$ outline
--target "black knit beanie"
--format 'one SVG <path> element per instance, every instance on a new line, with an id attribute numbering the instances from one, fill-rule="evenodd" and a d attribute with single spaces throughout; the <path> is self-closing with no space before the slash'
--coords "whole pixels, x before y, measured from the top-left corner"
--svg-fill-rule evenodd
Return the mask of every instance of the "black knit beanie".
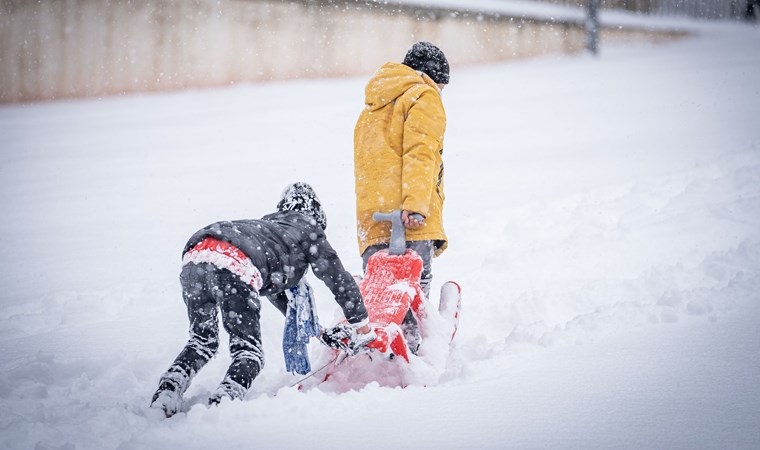
<path id="1" fill-rule="evenodd" d="M 312 217 L 323 230 L 326 229 L 326 216 L 319 200 L 315 192 L 311 186 L 304 182 L 297 182 L 287 186 L 283 192 L 277 206 L 277 211 L 297 211 Z"/>
<path id="2" fill-rule="evenodd" d="M 416 70 L 420 71 L 426 74 L 437 84 L 449 84 L 449 64 L 443 52 L 436 46 L 428 42 L 423 41 L 414 44 L 409 50 L 402 63 Z"/>

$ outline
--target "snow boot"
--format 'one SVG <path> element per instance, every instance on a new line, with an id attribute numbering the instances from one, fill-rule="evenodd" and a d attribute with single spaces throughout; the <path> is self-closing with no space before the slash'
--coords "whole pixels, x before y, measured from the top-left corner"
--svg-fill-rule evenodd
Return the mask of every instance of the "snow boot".
<path id="1" fill-rule="evenodd" d="M 213 394 L 209 397 L 208 402 L 209 405 L 217 405 L 226 397 L 232 400 L 237 399 L 242 399 L 248 390 L 243 386 L 229 378 L 225 377 L 223 381 L 217 388 Z"/>
<path id="2" fill-rule="evenodd" d="M 164 380 L 159 386 L 157 390 L 154 394 L 149 408 L 161 409 L 167 418 L 171 417 L 178 412 L 182 405 L 182 396 L 177 385 L 173 382 L 169 380 Z"/>

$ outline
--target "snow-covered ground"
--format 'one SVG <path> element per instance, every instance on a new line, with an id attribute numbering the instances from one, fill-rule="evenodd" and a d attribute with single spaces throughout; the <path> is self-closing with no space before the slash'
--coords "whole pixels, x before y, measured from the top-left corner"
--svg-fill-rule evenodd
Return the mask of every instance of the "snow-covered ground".
<path id="1" fill-rule="evenodd" d="M 263 309 L 263 327 L 267 365 L 244 401 L 208 408 L 202 402 L 220 380 L 230 358 L 224 349 L 198 376 L 188 392 L 187 411 L 162 421 L 146 409 L 159 377 L 185 342 L 187 325 L 178 280 L 181 247 L 193 231 L 215 220 L 258 217 L 272 210 L 284 185 L 297 179 L 312 182 L 327 208 L 329 237 L 353 273 L 362 267 L 354 243 L 352 129 L 362 104 L 364 79 L 277 83 L 209 91 L 0 107 L 0 198 L 4 226 L 0 246 L 0 447 L 48 449 L 272 448 L 760 448 L 760 188 L 760 29 L 740 24 L 700 25 L 700 37 L 655 46 L 603 47 L 602 57 L 560 57 L 475 68 L 453 68 L 451 85 L 443 91 L 449 119 L 445 153 L 449 250 L 434 263 L 434 291 L 445 279 L 458 279 L 465 291 L 461 325 L 445 370 L 435 382 L 401 388 L 368 387 L 340 394 L 314 389 L 304 392 L 290 386 L 300 378 L 285 373 L 280 347 L 283 319 L 268 302 Z M 322 322 L 332 319 L 337 308 L 315 278 Z"/>

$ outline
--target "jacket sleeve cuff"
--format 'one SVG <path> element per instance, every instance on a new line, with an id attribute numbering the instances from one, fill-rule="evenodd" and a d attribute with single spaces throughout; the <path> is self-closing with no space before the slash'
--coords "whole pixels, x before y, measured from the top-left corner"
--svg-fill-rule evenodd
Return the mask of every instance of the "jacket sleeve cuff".
<path id="1" fill-rule="evenodd" d="M 359 322 L 354 323 L 350 323 L 351 327 L 355 329 L 357 329 L 369 324 L 369 319 L 368 317 L 363 320 Z"/>
<path id="2" fill-rule="evenodd" d="M 402 205 L 402 210 L 406 210 L 411 212 L 418 213 L 427 218 L 429 214 L 429 205 L 419 204 L 415 204 L 412 202 L 407 202 Z"/>

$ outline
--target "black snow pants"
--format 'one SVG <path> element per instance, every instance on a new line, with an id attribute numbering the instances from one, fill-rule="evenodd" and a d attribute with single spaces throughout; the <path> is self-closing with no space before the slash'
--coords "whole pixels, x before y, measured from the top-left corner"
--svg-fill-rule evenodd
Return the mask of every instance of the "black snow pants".
<path id="1" fill-rule="evenodd" d="M 188 342 L 167 371 L 162 377 L 162 381 L 172 381 L 180 392 L 184 392 L 194 376 L 215 354 L 219 346 L 218 313 L 221 309 L 221 321 L 230 338 L 229 347 L 232 361 L 226 374 L 217 391 L 217 395 L 225 394 L 232 398 L 242 398 L 263 366 L 264 356 L 261 342 L 260 319 L 260 301 L 257 293 L 253 288 L 227 269 L 222 269 L 207 263 L 189 263 L 184 266 L 180 276 L 182 288 L 190 325 Z"/>

